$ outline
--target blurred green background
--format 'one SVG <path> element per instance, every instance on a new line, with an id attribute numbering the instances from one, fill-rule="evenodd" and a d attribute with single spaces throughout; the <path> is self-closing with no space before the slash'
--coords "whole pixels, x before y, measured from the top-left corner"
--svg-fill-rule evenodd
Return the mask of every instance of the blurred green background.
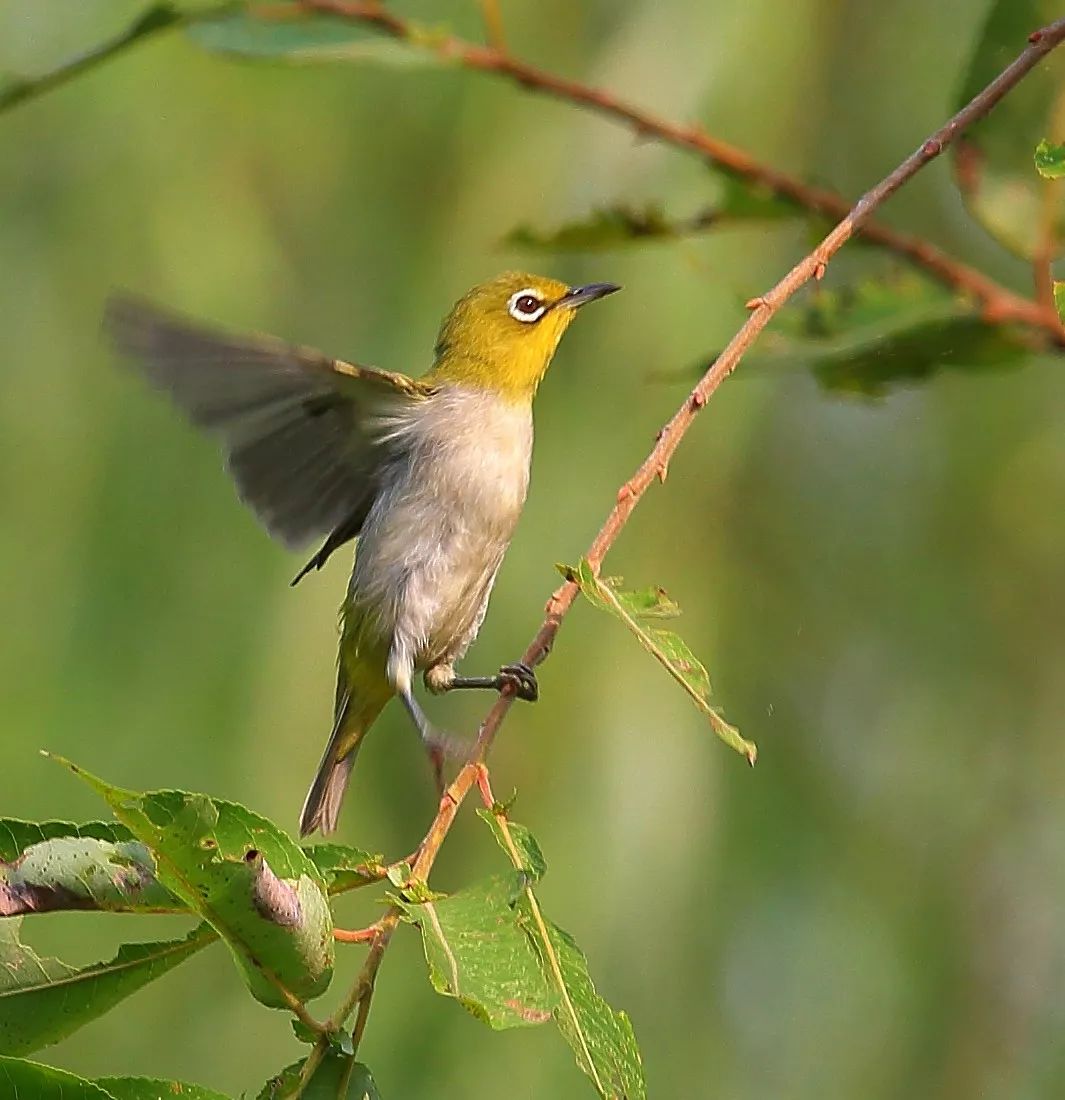
<path id="1" fill-rule="evenodd" d="M 585 948 L 603 994 L 632 1015 L 655 1098 L 1042 1097 L 1065 1093 L 1065 740 L 1065 377 L 1059 360 L 1033 357 L 1019 371 L 970 377 L 953 371 L 875 404 L 826 396 L 800 368 L 744 369 L 717 394 L 610 557 L 608 572 L 664 585 L 687 611 L 680 628 L 710 669 L 719 703 L 762 752 L 754 772 L 715 740 L 690 703 L 613 621 L 579 604 L 541 673 L 542 702 L 514 708 L 493 758 L 496 791 L 520 790 L 515 816 L 536 830 L 552 867 L 541 891 L 545 907 Z M 213 448 L 113 362 L 98 335 L 103 298 L 120 285 L 225 325 L 265 330 L 386 368 L 422 371 L 441 315 L 466 286 L 511 265 L 624 284 L 626 292 L 581 316 L 541 391 L 531 499 L 467 669 L 488 669 L 519 655 L 538 624 L 557 561 L 575 561 L 685 388 L 652 379 L 699 363 L 737 328 L 745 298 L 767 287 L 802 254 L 809 237 L 799 225 L 763 225 L 590 257 L 520 255 L 497 242 L 520 221 L 550 227 L 610 201 L 661 199 L 678 216 L 698 209 L 713 185 L 699 162 L 564 105 L 456 70 L 257 66 L 208 55 L 171 33 L 0 119 L 0 608 L 0 815 L 85 820 L 102 813 L 90 793 L 36 751 L 50 748 L 125 786 L 198 789 L 239 801 L 291 827 L 329 728 L 338 607 L 350 556 L 292 590 L 286 584 L 303 559 L 273 546 L 236 502 Z M 947 117 L 986 2 L 691 0 L 502 1 L 511 43 L 520 54 L 733 140 L 773 164 L 857 195 Z M 249 1095 L 300 1051 L 285 1016 L 253 1003 L 225 954 L 215 947 L 41 1058 L 80 1072 L 170 1075 Z M 552 1028 L 495 1035 L 429 989 L 414 933 L 402 930 L 385 961 L 363 1050 L 385 1097 L 577 1097 L 591 1093 Z M 341 838 L 397 857 L 416 845 L 435 802 L 423 753 L 398 708 L 389 709 L 362 752 Z M 141 5 L 100 0 L 0 0 L 0 70 L 42 68 L 122 26 Z M 1027 294 L 1029 274 L 969 220 L 941 163 L 892 201 L 885 220 L 924 233 Z M 27 938 L 77 963 L 177 923 L 75 914 L 34 918 Z M 434 882 L 447 890 L 502 866 L 487 831 L 467 812 L 445 848 Z M 477 37 L 475 3 L 397 3 L 397 8 Z M 471 734 L 488 701 L 456 697 L 430 703 L 445 728 Z M 344 920 L 373 919 L 372 903 L 345 899 Z M 346 948 L 332 998 L 363 955 Z"/>

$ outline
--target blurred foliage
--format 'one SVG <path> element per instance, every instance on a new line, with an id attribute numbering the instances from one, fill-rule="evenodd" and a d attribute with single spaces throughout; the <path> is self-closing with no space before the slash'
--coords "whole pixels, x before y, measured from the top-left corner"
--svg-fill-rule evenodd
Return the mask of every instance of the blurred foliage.
<path id="1" fill-rule="evenodd" d="M 774 358 L 806 363 L 829 389 L 891 397 L 875 406 L 835 402 L 794 374 L 748 371 L 752 384 L 722 389 L 618 547 L 619 570 L 668 579 L 688 610 L 688 637 L 766 752 L 752 776 L 706 748 L 700 721 L 603 617 L 573 614 L 543 675 L 543 701 L 511 716 L 493 768 L 517 782 L 549 850 L 565 852 L 538 893 L 563 899 L 606 993 L 631 1007 L 654 1094 L 792 1098 L 1057 1095 L 1065 1086 L 1059 1023 L 1065 996 L 1065 896 L 1057 870 L 1065 760 L 1060 736 L 1065 466 L 1062 368 L 1025 334 L 986 325 L 966 303 L 882 281 L 867 250 L 846 250 L 836 290 L 819 289 L 764 337 Z M 545 561 L 574 560 L 675 400 L 645 384 L 736 329 L 741 290 L 773 280 L 795 260 L 807 228 L 790 215 L 719 217 L 705 168 L 578 112 L 436 64 L 432 50 L 314 26 L 199 20 L 211 5 L 87 0 L 56 15 L 56 0 L 14 0 L 0 7 L 1 106 L 0 209 L 0 311 L 8 362 L 0 408 L 1 563 L 6 577 L 4 815 L 89 817 L 92 801 L 57 791 L 37 747 L 73 754 L 133 785 L 219 790 L 288 824 L 327 730 L 340 565 L 291 595 L 288 562 L 235 507 L 208 451 L 114 373 L 95 341 L 101 300 L 118 283 L 234 326 L 246 324 L 414 373 L 427 362 L 440 313 L 467 285 L 520 258 L 495 243 L 525 225 L 525 248 L 590 251 L 647 239 L 665 245 L 557 264 L 560 277 L 624 282 L 628 310 L 585 322 L 568 338 L 541 397 L 533 494 L 471 665 L 522 651 L 552 582 Z M 1028 0 L 775 5 L 633 0 L 586 6 L 503 6 L 513 48 L 708 128 L 787 171 L 858 193 L 1011 58 L 1052 6 Z M 103 1072 L 150 1073 L 120 1096 L 159 1098 L 159 1075 L 251 1095 L 297 1048 L 282 1016 L 262 1012 L 208 952 L 137 994 L 135 1029 L 128 1007 L 63 1041 L 52 1056 L 84 1078 L 0 1058 L 0 1094 L 110 1096 Z M 387 1096 L 571 1095 L 572 1058 L 535 1029 L 486 1041 L 463 1013 L 440 1013 L 409 942 L 397 933 L 362 1050 Z M 957 180 L 975 219 L 1022 258 L 1059 236 L 1060 193 L 1031 170 L 1037 140 L 1060 141 L 1061 57 L 1029 76 L 958 153 Z M 432 787 L 402 717 L 387 717 L 362 755 L 342 845 L 308 853 L 307 879 L 335 894 L 364 880 L 370 852 L 410 852 L 434 810 Z M 98 877 L 132 839 L 94 827 L 59 831 L 12 826 L 5 862 L 42 843 L 45 863 L 4 870 L 6 887 L 56 886 L 85 871 L 80 897 L 108 895 Z M 1009 285 L 1026 287 L 1030 271 L 989 248 L 934 165 L 897 198 L 890 214 Z M 122 953 L 109 915 L 59 913 L 32 917 L 32 949 L 4 917 L 5 950 L 79 975 Z M 439 874 L 471 882 L 490 862 L 474 830 L 456 826 Z M 403 0 L 419 30 L 442 21 L 476 38 L 476 4 Z M 286 60 L 384 60 L 387 66 L 233 66 L 231 52 Z M 473 730 L 481 712 L 475 700 L 435 701 L 450 728 Z M 48 1016 L 8 984 L 0 1004 L 22 1028 Z M 169 917 L 140 916 L 145 944 L 177 942 Z M 358 896 L 332 897 L 350 927 L 378 911 Z M 322 1078 L 335 1095 L 352 1062 L 331 1051 Z M 556 951 L 580 977 L 584 958 L 560 932 Z M 361 1068 L 348 1079 L 349 1095 L 375 1094 Z M 511 826 L 531 875 L 534 842 Z M 187 37 L 163 32 L 173 17 L 196 24 Z M 705 209 L 686 223 L 662 212 Z"/>
<path id="2" fill-rule="evenodd" d="M 1047 179 L 1057 179 L 1065 175 L 1065 144 L 1052 144 L 1045 139 L 1041 139 L 1035 150 L 1034 157 L 1035 166 L 1040 175 Z"/>

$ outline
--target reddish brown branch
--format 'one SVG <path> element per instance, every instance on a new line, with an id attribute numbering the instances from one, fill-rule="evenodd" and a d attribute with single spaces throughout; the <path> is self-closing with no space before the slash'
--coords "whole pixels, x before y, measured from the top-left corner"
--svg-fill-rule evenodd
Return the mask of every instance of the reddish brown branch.
<path id="1" fill-rule="evenodd" d="M 552 74 L 492 46 L 481 46 L 453 36 L 426 32 L 372 0 L 301 0 L 303 7 L 371 25 L 382 32 L 428 50 L 467 69 L 506 78 L 520 86 L 592 110 L 632 129 L 639 137 L 693 152 L 723 171 L 834 221 L 849 218 L 853 209 L 847 199 L 830 189 L 815 187 L 759 161 L 744 150 L 714 137 L 698 126 L 678 124 L 629 103 L 604 90 Z M 862 216 L 856 221 L 864 238 L 911 261 L 941 282 L 978 300 L 986 320 L 999 323 L 1016 322 L 1038 329 L 1061 345 L 1065 340 L 1054 310 L 1012 291 L 920 237 L 900 232 Z M 1060 43 L 1056 23 L 1030 36 L 1028 47 L 1014 64 L 1022 76 Z M 925 141 L 916 154 L 924 164 L 938 156 L 961 130 L 947 127 Z"/>
<path id="2" fill-rule="evenodd" d="M 874 211 L 975 121 L 988 113 L 1042 58 L 1065 39 L 1065 18 L 1033 34 L 1021 55 L 989 85 L 877 185 L 864 194 L 820 244 L 766 293 L 748 303 L 750 316 L 661 431 L 650 454 L 618 492 L 616 502 L 584 557 L 597 570 L 641 499 L 656 478 L 663 479 L 671 457 L 697 415 L 784 303 L 811 279 L 820 279 L 834 254 L 862 228 L 868 234 L 868 220 Z M 465 797 L 476 784 L 487 803 L 492 799 L 484 762 L 514 697 L 506 689 L 486 716 L 468 761 L 445 793 L 413 865 L 413 878 L 424 882 Z M 394 905 L 380 922 L 367 959 L 347 999 L 326 1026 L 330 1031 L 342 1026 L 356 1008 L 355 1044 L 361 1039 L 379 966 L 402 912 Z M 538 665 L 547 655 L 564 618 L 580 591 L 575 583 L 566 582 L 554 592 L 547 604 L 542 625 L 522 657 L 525 664 Z M 403 38 L 410 34 L 405 22 L 376 5 L 336 0 L 305 0 L 306 6 L 372 22 Z M 662 137 L 658 122 L 617 104 L 597 92 L 537 74 L 527 82 L 562 95 L 565 88 L 581 93 L 566 97 L 598 104 L 603 110 L 633 121 L 638 117 L 647 128 Z M 483 59 L 470 67 L 493 68 L 514 75 L 535 71 L 483 49 L 445 38 L 432 40 L 431 46 L 468 64 L 470 55 Z M 302 1084 L 307 1082 L 329 1045 L 323 1036 L 307 1061 Z M 1013 296 L 995 286 L 993 295 L 983 297 L 985 309 L 1006 304 Z M 701 131 L 691 130 L 678 144 L 702 145 Z M 1041 313 L 1028 322 L 1046 327 Z M 1029 310 L 1035 305 L 1020 299 Z"/>

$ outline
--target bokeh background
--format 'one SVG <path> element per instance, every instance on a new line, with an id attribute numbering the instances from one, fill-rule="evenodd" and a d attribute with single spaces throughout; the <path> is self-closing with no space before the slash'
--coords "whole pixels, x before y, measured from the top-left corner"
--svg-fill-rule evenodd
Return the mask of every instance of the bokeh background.
<path id="1" fill-rule="evenodd" d="M 496 791 L 520 791 L 514 814 L 537 832 L 552 867 L 541 892 L 546 909 L 583 944 L 604 995 L 633 1016 L 653 1096 L 729 1098 L 1046 1097 L 1065 1091 L 1065 675 L 1065 376 L 1060 359 L 1032 356 L 1019 371 L 974 375 L 952 370 L 877 403 L 825 395 L 801 367 L 741 370 L 714 399 L 608 559 L 610 572 L 664 585 L 685 609 L 682 632 L 710 667 L 719 703 L 762 751 L 755 771 L 716 741 L 685 697 L 616 624 L 584 604 L 573 611 L 541 676 L 542 702 L 514 708 L 493 758 Z M 615 495 L 685 391 L 660 375 L 689 369 L 723 343 L 743 318 L 742 304 L 800 257 L 809 238 L 799 225 L 759 225 L 591 257 L 524 255 L 498 243 L 520 221 L 550 227 L 617 199 L 694 212 L 713 184 L 699 162 L 568 107 L 459 70 L 235 64 L 169 33 L 0 119 L 0 714 L 0 814 L 90 820 L 102 807 L 37 749 L 62 752 L 122 786 L 191 788 L 240 801 L 292 827 L 328 729 L 338 608 L 349 555 L 292 591 L 286 583 L 303 560 L 271 544 L 237 503 L 213 448 L 113 362 L 98 333 L 103 299 L 118 286 L 230 326 L 267 330 L 359 360 L 416 373 L 425 367 L 440 316 L 465 287 L 508 266 L 531 266 L 570 280 L 617 280 L 626 292 L 588 311 L 568 336 L 540 395 L 532 495 L 468 669 L 492 668 L 524 649 L 557 578 L 552 564 L 579 558 Z M 690 0 L 502 3 L 511 41 L 520 54 L 711 130 L 781 167 L 857 195 L 947 117 L 987 5 L 982 1 Z M 253 1003 L 223 952 L 215 947 L 43 1056 L 83 1074 L 138 1073 L 185 1078 L 240 1095 L 301 1054 L 284 1016 Z M 589 1096 L 569 1050 L 551 1028 L 495 1035 L 429 988 L 415 935 L 407 929 L 386 958 L 363 1051 L 386 1097 Z M 388 711 L 362 752 L 341 838 L 395 857 L 415 846 L 435 803 L 422 751 L 398 709 Z M 40 68 L 122 26 L 139 7 L 124 0 L 0 3 L 0 69 Z M 944 164 L 935 164 L 891 204 L 885 219 L 931 237 L 1027 293 L 1029 276 L 965 215 Z M 35 918 L 26 934 L 37 947 L 88 962 L 123 940 L 179 931 L 177 921 L 74 915 Z M 487 831 L 469 813 L 448 842 L 434 881 L 454 888 L 502 866 Z M 400 9 L 477 36 L 476 4 L 419 0 Z M 447 729 L 471 733 L 488 700 L 456 697 L 430 704 Z M 372 902 L 345 901 L 345 919 L 373 919 Z M 342 954 L 336 989 L 362 956 L 354 947 Z"/>

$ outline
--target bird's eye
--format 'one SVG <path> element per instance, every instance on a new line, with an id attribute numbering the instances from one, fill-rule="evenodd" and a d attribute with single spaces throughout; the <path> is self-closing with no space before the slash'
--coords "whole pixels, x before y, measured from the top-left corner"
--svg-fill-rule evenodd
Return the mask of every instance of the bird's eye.
<path id="1" fill-rule="evenodd" d="M 545 304 L 539 295 L 533 289 L 524 289 L 513 294 L 508 301 L 508 312 L 515 319 L 524 323 L 532 323 L 539 320 L 546 311 Z"/>

